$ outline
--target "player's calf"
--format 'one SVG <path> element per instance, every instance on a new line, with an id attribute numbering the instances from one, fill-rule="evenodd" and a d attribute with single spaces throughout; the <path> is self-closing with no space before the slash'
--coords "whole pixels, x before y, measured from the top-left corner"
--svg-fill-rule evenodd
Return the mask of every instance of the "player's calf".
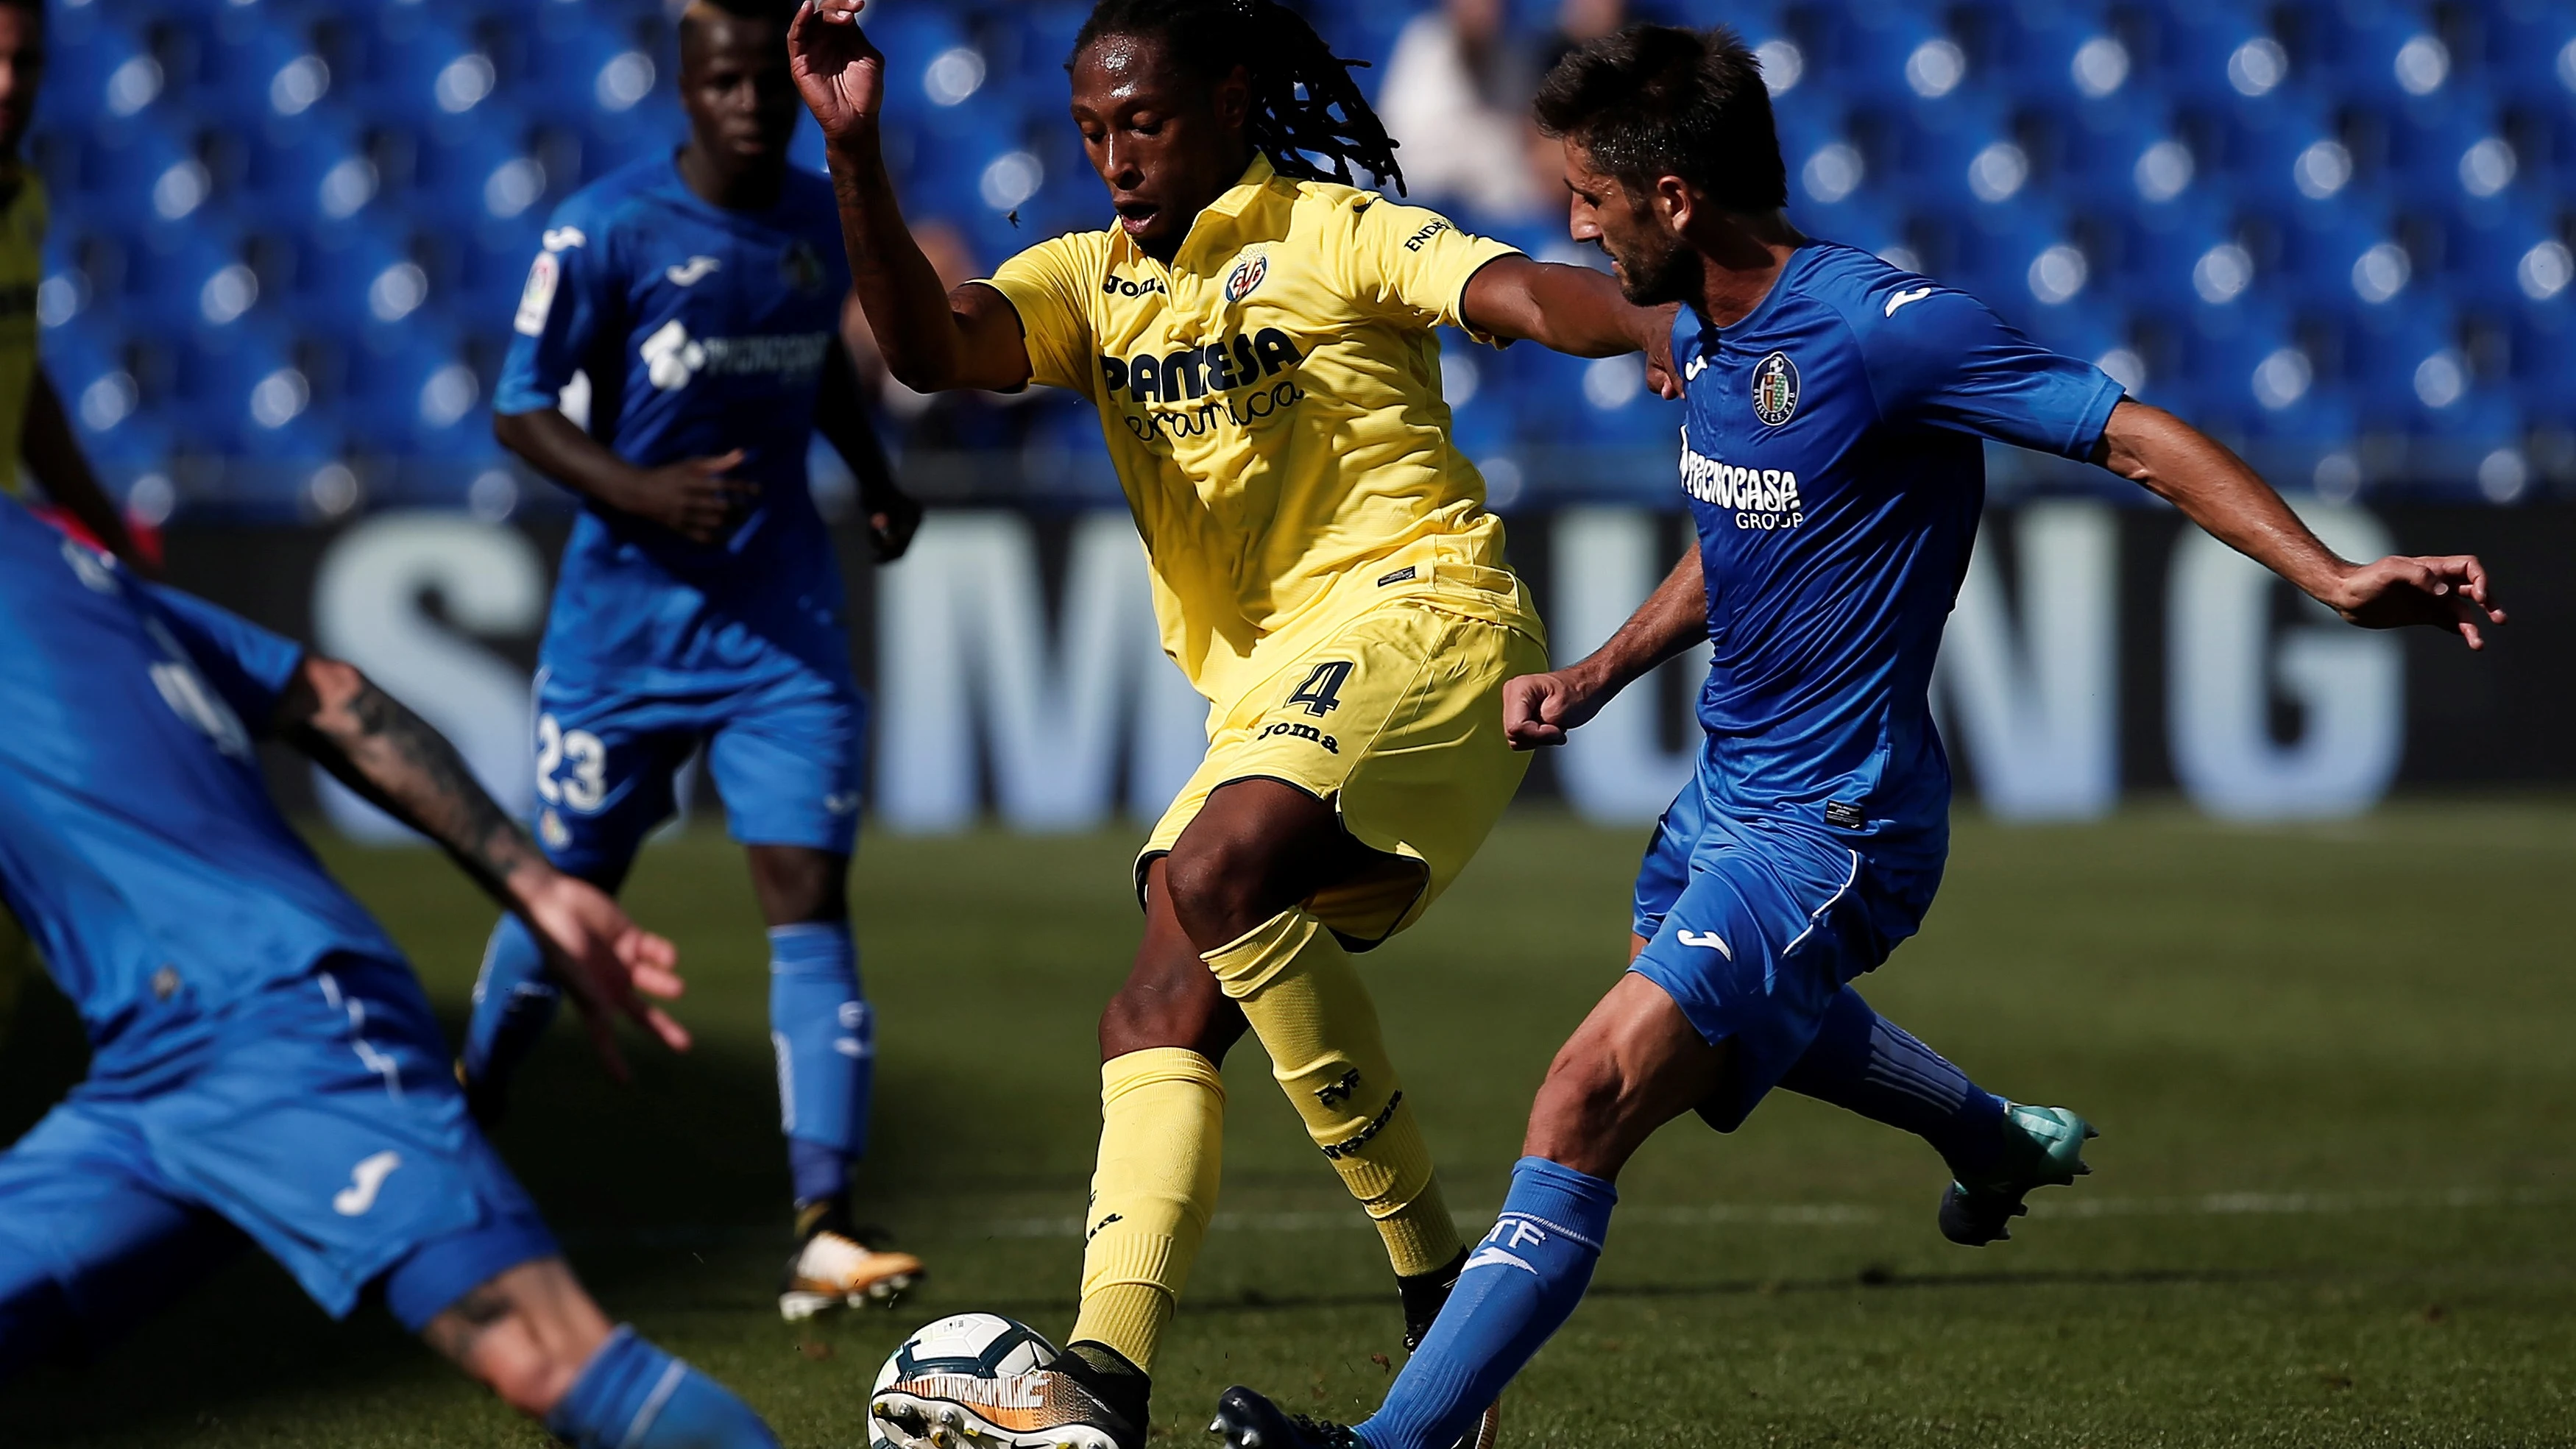
<path id="1" fill-rule="evenodd" d="M 422 1337 L 520 1412 L 543 1423 L 557 1438 L 580 1449 L 773 1449 L 777 1441 L 755 1413 L 731 1392 L 624 1327 L 613 1327 L 559 1259 L 548 1258 L 510 1268 L 471 1290 L 432 1319 Z"/>

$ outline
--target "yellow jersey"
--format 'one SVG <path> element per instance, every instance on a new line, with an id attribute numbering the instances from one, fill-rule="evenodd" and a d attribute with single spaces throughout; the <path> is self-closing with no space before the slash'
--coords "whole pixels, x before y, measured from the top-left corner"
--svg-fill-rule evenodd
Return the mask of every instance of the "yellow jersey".
<path id="1" fill-rule="evenodd" d="M 24 428 L 29 396 L 38 368 L 37 288 L 42 278 L 42 250 L 49 219 L 49 206 L 40 180 L 31 169 L 20 168 L 0 176 L 0 187 L 15 186 L 0 210 L 0 492 L 20 495 Z"/>
<path id="2" fill-rule="evenodd" d="M 1516 249 L 1462 232 L 1440 215 L 1352 187 L 1282 177 L 1258 155 L 1239 182 L 1200 214 L 1171 264 L 1151 258 L 1121 230 L 1068 234 L 1021 252 L 988 281 L 1019 313 L 1035 382 L 1077 391 L 1093 401 L 1147 553 L 1164 647 L 1198 690 L 1221 708 L 1341 624 L 1379 603 L 1405 595 L 1544 638 L 1525 592 L 1505 569 L 1503 524 L 1486 510 L 1483 478 L 1452 443 L 1434 326 L 1461 325 L 1462 294 L 1475 271 Z"/>

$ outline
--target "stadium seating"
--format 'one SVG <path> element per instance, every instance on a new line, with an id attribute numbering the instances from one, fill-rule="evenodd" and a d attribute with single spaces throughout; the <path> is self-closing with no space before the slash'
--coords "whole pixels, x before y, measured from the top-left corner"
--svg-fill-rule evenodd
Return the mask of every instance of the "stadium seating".
<path id="1" fill-rule="evenodd" d="M 2576 9 L 2558 0 L 2298 0 L 2259 7 L 2194 0 L 1666 0 L 1635 7 L 1650 18 L 1736 25 L 1766 58 L 1799 222 L 1973 290 L 2048 345 L 2102 361 L 2144 397 L 2199 418 L 2295 487 L 2371 456 L 2368 486 L 2495 497 L 2500 476 L 2562 486 L 2576 399 Z M 518 287 L 547 214 L 575 188 L 678 137 L 669 6 L 653 0 L 60 0 L 34 155 L 53 189 L 56 223 L 41 310 L 51 368 L 106 472 L 190 507 L 288 515 L 369 500 L 457 504 L 494 464 L 487 405 Z M 1079 0 L 881 0 L 871 30 L 895 63 L 889 152 L 916 222 L 944 221 L 988 267 L 1021 245 L 1101 218 L 1100 196 L 1064 115 L 1063 59 L 1088 7 Z M 1461 442 L 1474 457 L 1504 461 L 1521 499 L 1662 492 L 1674 418 L 1642 391 L 1636 368 L 1448 342 Z M 1088 447 L 1088 409 L 1056 397 L 983 422 L 942 417 L 924 446 Z M 1382 66 L 1417 3 L 1308 0 L 1303 7 L 1344 52 Z M 1460 217 L 1466 224 L 1564 255 L 1556 217 Z M 1555 20 L 1549 0 L 1513 0 L 1514 29 L 1535 47 Z M 1011 468 L 1009 490 L 1048 486 L 1043 470 Z M 810 126 L 797 155 L 820 163 Z"/>

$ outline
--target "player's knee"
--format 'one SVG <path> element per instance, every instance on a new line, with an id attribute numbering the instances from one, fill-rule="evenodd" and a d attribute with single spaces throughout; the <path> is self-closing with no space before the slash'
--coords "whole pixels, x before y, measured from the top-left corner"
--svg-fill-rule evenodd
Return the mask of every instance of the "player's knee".
<path id="1" fill-rule="evenodd" d="M 521 1414 L 540 1420 L 551 1414 L 578 1381 L 584 1363 L 529 1338 L 515 1337 L 505 1344 L 498 1344 L 475 1365 L 479 1376 L 502 1402 Z"/>
<path id="2" fill-rule="evenodd" d="M 1213 951 L 1244 936 L 1284 907 L 1269 900 L 1272 852 L 1265 841 L 1240 837 L 1222 837 L 1207 841 L 1183 839 L 1167 860 L 1164 879 L 1176 920 L 1200 951 Z"/>
<path id="3" fill-rule="evenodd" d="M 847 894 L 848 858 L 825 851 L 798 847 L 756 846 L 747 851 L 757 896 L 767 923 L 772 926 L 844 920 L 848 917 Z"/>

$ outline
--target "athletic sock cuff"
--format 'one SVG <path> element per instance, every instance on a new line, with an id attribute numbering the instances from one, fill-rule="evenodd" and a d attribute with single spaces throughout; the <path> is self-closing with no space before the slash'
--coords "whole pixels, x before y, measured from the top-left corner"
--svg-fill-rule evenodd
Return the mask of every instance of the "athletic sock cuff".
<path id="1" fill-rule="evenodd" d="M 1139 1089 L 1163 1083 L 1190 1083 L 1207 1089 L 1222 1102 L 1226 1085 L 1216 1065 L 1205 1056 L 1188 1048 L 1164 1047 L 1129 1052 L 1104 1062 L 1102 1069 L 1102 1088 L 1104 1105 Z"/>
<path id="2" fill-rule="evenodd" d="M 1602 1247 L 1617 1198 L 1615 1184 L 1540 1157 L 1530 1155 L 1517 1161 L 1502 1216 L 1525 1216 L 1555 1228 L 1598 1251 Z"/>
<path id="3" fill-rule="evenodd" d="M 1291 964 L 1323 928 L 1321 920 L 1304 910 L 1292 909 L 1276 915 L 1234 941 L 1201 955 L 1229 998 L 1240 1002 L 1257 994 Z"/>
<path id="4" fill-rule="evenodd" d="M 769 928 L 767 933 L 771 946 L 771 967 L 773 974 L 836 974 L 850 968 L 856 955 L 849 926 L 846 922 L 807 922 Z"/>

